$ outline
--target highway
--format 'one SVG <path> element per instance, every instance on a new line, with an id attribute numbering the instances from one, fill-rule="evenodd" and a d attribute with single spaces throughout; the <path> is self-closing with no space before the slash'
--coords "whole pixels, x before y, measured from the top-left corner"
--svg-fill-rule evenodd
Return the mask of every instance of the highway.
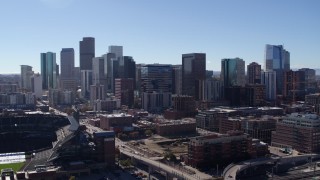
<path id="1" fill-rule="evenodd" d="M 138 160 L 143 162 L 147 165 L 148 165 L 159 168 L 160 169 L 169 174 L 177 177 L 182 178 L 189 180 L 199 180 L 199 179 L 203 180 L 208 179 L 212 179 L 212 177 L 208 175 L 206 176 L 200 176 L 202 177 L 187 174 L 179 170 L 172 168 L 172 167 L 162 163 L 161 162 L 146 158 L 141 155 L 141 154 L 133 152 L 132 153 L 130 149 L 122 148 L 121 146 L 120 151 L 121 149 L 121 153 L 125 154 L 130 157 L 133 157 Z"/>
<path id="2" fill-rule="evenodd" d="M 264 158 L 254 159 L 247 161 L 242 162 L 235 164 L 231 164 L 224 169 L 223 175 L 225 180 L 235 180 L 236 178 L 237 173 L 246 169 L 250 167 L 264 164 L 269 163 L 279 162 L 280 163 L 285 163 L 299 161 L 304 160 L 308 160 L 311 156 L 312 158 L 319 157 L 320 155 L 314 154 L 305 154 L 307 155 L 292 156 L 280 157 L 282 158 L 276 157 Z"/>

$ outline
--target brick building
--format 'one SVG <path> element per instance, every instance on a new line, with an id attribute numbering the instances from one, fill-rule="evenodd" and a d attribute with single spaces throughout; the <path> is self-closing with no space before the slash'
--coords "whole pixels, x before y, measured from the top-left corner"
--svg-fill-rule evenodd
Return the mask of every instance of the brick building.
<path id="1" fill-rule="evenodd" d="M 115 133 L 112 131 L 105 131 L 101 132 L 98 132 L 93 134 L 94 140 L 97 146 L 96 153 L 96 157 L 98 161 L 106 163 L 109 166 L 114 166 L 115 164 Z"/>
<path id="2" fill-rule="evenodd" d="M 238 117 L 230 117 L 226 119 L 221 119 L 219 125 L 219 133 L 225 134 L 229 131 L 236 130 L 240 130 L 241 128 L 241 124 L 242 118 Z"/>
<path id="3" fill-rule="evenodd" d="M 134 79 L 132 78 L 116 78 L 115 81 L 115 97 L 121 101 L 121 105 L 126 105 L 130 107 L 133 105 L 134 101 Z"/>
<path id="4" fill-rule="evenodd" d="M 292 148 L 297 150 L 301 152 L 311 153 L 320 152 L 320 117 L 314 114 L 305 114 L 293 113 L 286 116 L 279 120 L 276 125 L 276 131 L 272 132 L 272 138 L 271 145 L 274 146 L 279 147 Z"/>
<path id="5" fill-rule="evenodd" d="M 177 120 L 173 120 L 159 119 L 155 120 L 156 124 L 156 133 L 162 136 L 173 136 L 180 135 L 195 134 L 196 132 L 196 123 L 195 119 L 191 118 L 183 118 L 185 119 Z"/>
<path id="6" fill-rule="evenodd" d="M 132 127 L 133 117 L 130 115 L 125 114 L 121 113 L 123 114 L 118 114 L 104 115 L 100 115 L 100 128 L 104 129 L 105 130 L 112 130 L 113 128 L 117 128 L 117 129 L 121 128 L 122 129 L 126 127 Z"/>
<path id="7" fill-rule="evenodd" d="M 250 137 L 261 140 L 262 141 L 269 144 L 271 143 L 271 137 L 272 131 L 274 131 L 276 130 L 276 126 L 277 118 L 274 118 L 269 116 L 265 116 L 260 118 L 255 118 L 251 117 L 242 119 L 241 124 L 241 130 L 245 133 L 250 135 Z"/>
<path id="8" fill-rule="evenodd" d="M 171 109 L 166 110 L 164 113 L 164 117 L 167 119 L 180 119 L 186 117 L 194 117 L 196 114 L 196 103 L 194 97 L 190 96 L 183 95 L 179 95 L 177 96 L 172 96 L 172 104 L 173 108 Z"/>
<path id="9" fill-rule="evenodd" d="M 313 111 L 319 115 L 320 113 L 320 93 L 317 93 L 315 94 L 306 95 L 305 98 L 305 103 L 309 105 L 312 105 L 313 107 Z"/>
<path id="10" fill-rule="evenodd" d="M 246 101 L 246 105 L 249 106 L 254 106 L 252 107 L 259 106 L 263 106 L 265 102 L 265 95 L 266 97 L 265 90 L 265 85 L 255 84 L 249 84 L 251 85 L 246 85 L 245 87 Z"/>
<path id="11" fill-rule="evenodd" d="M 188 149 L 188 153 L 187 164 L 188 164 L 194 167 L 202 167 L 220 165 L 226 165 L 230 163 L 239 161 L 246 160 L 252 157 L 263 156 L 268 152 L 266 144 L 257 143 L 253 143 L 252 139 L 247 135 L 240 132 L 234 131 L 227 134 L 219 135 L 216 134 L 191 138 L 189 144 Z M 265 153 L 261 153 L 261 148 L 265 149 Z M 257 145 L 259 145 L 259 153 L 257 153 Z"/>

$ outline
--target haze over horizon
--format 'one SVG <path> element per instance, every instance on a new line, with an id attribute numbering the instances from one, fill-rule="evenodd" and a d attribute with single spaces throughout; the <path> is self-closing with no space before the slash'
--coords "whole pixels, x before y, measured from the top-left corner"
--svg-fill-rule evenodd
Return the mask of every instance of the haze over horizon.
<path id="1" fill-rule="evenodd" d="M 86 36 L 95 37 L 96 57 L 106 53 L 109 45 L 122 45 L 124 50 L 124 55 L 133 57 L 136 63 L 148 63 L 181 64 L 181 54 L 185 53 L 200 52 L 207 54 L 207 70 L 220 71 L 221 59 L 238 57 L 246 60 L 246 65 L 254 61 L 263 65 L 265 44 L 282 45 L 291 53 L 291 68 L 300 68 L 304 67 L 319 68 L 318 63 L 320 55 L 320 10 L 320 1 L 313 0 L 309 1 L 292 1 L 288 0 L 278 1 L 274 0 L 268 1 L 238 1 L 232 0 L 224 1 L 220 0 L 214 1 L 207 0 L 201 1 L 182 0 L 174 1 L 135 1 L 125 0 L 119 1 L 51 0 L 42 0 L 24 1 L 13 0 L 0 2 L 1 34 L 1 40 L 0 47 L 2 51 L 0 59 L 4 64 L 0 68 L 0 74 L 20 73 L 20 65 L 31 65 L 35 72 L 40 72 L 40 53 L 49 51 L 57 53 L 57 63 L 60 64 L 60 52 L 62 48 L 75 48 L 75 65 L 79 66 L 79 41 Z"/>

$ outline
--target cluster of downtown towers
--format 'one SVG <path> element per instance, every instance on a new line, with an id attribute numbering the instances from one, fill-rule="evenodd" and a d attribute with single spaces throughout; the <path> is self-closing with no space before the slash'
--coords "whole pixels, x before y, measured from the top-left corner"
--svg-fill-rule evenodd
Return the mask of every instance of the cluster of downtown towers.
<path id="1" fill-rule="evenodd" d="M 60 56 L 60 63 L 61 71 L 59 74 L 59 67 L 56 63 L 56 54 L 51 52 L 41 53 L 41 67 L 42 89 L 68 89 L 81 86 L 81 94 L 83 98 L 90 98 L 91 86 L 96 86 L 103 87 L 103 94 L 116 94 L 115 84 L 117 80 L 122 82 L 121 92 L 133 90 L 140 93 L 164 93 L 193 96 L 195 100 L 205 100 L 220 99 L 224 97 L 208 97 L 207 79 L 212 77 L 212 73 L 206 70 L 206 53 L 191 53 L 182 55 L 182 65 L 158 64 L 136 64 L 133 58 L 129 56 L 123 56 L 123 46 L 109 46 L 108 52 L 100 57 L 95 57 L 95 39 L 91 37 L 85 37 L 79 43 L 80 51 L 79 53 L 80 67 L 75 67 L 74 48 L 62 48 Z M 283 77 L 283 72 L 290 70 L 290 54 L 280 45 L 266 45 L 265 54 L 265 69 L 261 71 L 261 65 L 254 62 L 248 65 L 247 74 L 247 79 L 245 73 L 245 61 L 239 58 L 221 59 L 221 71 L 218 90 L 232 86 L 244 86 L 246 83 L 251 84 L 264 84 L 266 87 L 266 99 L 274 100 L 277 94 L 281 94 L 282 88 L 276 87 L 282 87 Z M 122 104 L 132 106 L 132 100 L 126 104 Z M 217 96 L 223 96 L 223 91 Z"/>

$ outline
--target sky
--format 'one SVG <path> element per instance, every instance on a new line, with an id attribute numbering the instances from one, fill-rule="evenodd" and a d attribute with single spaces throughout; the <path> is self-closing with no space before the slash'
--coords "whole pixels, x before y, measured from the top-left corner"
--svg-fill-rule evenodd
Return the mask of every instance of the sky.
<path id="1" fill-rule="evenodd" d="M 181 64 L 181 55 L 185 53 L 206 53 L 207 70 L 219 71 L 221 67 L 221 59 L 238 57 L 244 59 L 247 65 L 252 62 L 257 62 L 263 65 L 265 44 L 283 45 L 286 50 L 290 52 L 292 68 L 320 68 L 320 0 L 269 0 L 265 1 L 251 0 L 118 0 L 0 0 L 0 74 L 20 73 L 20 65 L 31 65 L 35 72 L 40 72 L 40 53 L 49 51 L 57 54 L 56 62 L 60 65 L 60 52 L 62 48 L 75 48 L 75 65 L 79 67 L 79 42 L 84 37 L 95 37 L 96 56 L 100 56 L 106 53 L 109 45 L 122 45 L 124 50 L 124 55 L 133 57 L 136 63 L 148 63 Z"/>

